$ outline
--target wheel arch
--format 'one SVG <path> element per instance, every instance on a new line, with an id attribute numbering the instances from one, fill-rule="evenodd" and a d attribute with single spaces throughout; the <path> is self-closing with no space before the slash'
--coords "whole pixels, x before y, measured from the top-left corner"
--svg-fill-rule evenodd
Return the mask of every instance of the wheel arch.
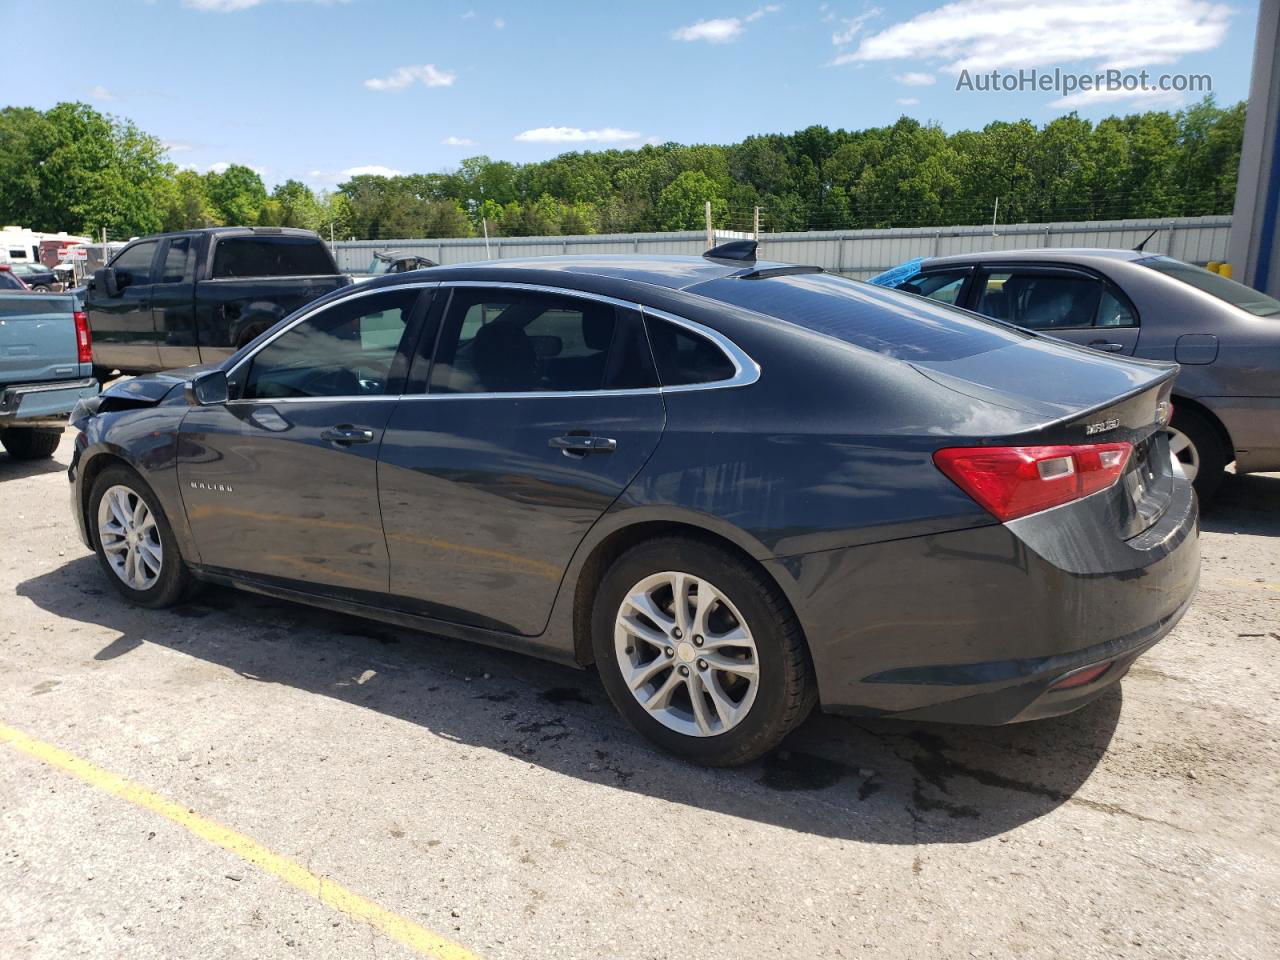
<path id="1" fill-rule="evenodd" d="M 727 551 L 760 570 L 778 589 L 793 614 L 797 614 L 794 595 L 763 560 L 768 559 L 767 552 L 753 543 L 754 550 L 737 538 L 686 518 L 659 518 L 647 517 L 628 522 L 609 531 L 587 549 L 585 557 L 573 578 L 571 621 L 574 660 L 584 667 L 594 662 L 591 638 L 592 607 L 597 590 L 607 570 L 616 559 L 631 548 L 654 539 L 677 536 L 699 541 Z"/>
<path id="2" fill-rule="evenodd" d="M 1235 447 L 1229 432 L 1225 425 L 1217 415 L 1208 407 L 1192 398 L 1181 395 L 1175 392 L 1172 397 L 1175 418 L 1179 409 L 1185 409 L 1193 411 L 1198 415 L 1205 419 L 1218 434 L 1224 445 L 1228 464 L 1235 458 Z"/>

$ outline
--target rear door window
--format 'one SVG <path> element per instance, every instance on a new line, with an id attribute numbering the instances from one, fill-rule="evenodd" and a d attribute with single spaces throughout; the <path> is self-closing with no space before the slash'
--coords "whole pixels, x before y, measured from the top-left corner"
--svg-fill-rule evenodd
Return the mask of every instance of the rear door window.
<path id="1" fill-rule="evenodd" d="M 431 370 L 429 393 L 557 393 L 628 389 L 655 385 L 638 313 L 602 301 L 530 291 L 460 287 L 452 291 Z"/>
<path id="2" fill-rule="evenodd" d="M 192 246 L 191 237 L 176 237 L 170 239 L 160 265 L 159 273 L 156 283 L 181 283 L 191 279 Z"/>
<path id="3" fill-rule="evenodd" d="M 980 290 L 976 307 L 977 312 L 1020 326 L 1036 330 L 1075 329 L 1092 327 L 1098 315 L 1104 288 L 1100 279 L 1078 275 L 1011 270 L 988 272 Z M 1113 306 L 1111 313 L 1112 320 L 1121 319 Z"/>
<path id="4" fill-rule="evenodd" d="M 336 272 L 332 258 L 321 240 L 310 237 L 280 235 L 224 237 L 218 240 L 215 249 L 212 277 L 216 279 L 248 277 L 330 275 Z"/>

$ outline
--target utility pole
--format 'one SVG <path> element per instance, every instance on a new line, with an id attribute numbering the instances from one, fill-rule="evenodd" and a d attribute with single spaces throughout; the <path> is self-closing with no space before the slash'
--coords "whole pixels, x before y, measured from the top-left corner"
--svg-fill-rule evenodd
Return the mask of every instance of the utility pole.
<path id="1" fill-rule="evenodd" d="M 998 215 L 999 203 L 999 199 L 998 195 L 995 199 L 993 210 L 992 227 L 992 235 L 996 236 L 996 227 Z"/>
<path id="2" fill-rule="evenodd" d="M 480 202 L 482 217 L 482 226 L 486 255 L 486 259 L 492 259 L 490 251 L 489 238 L 487 227 L 487 218 L 485 213 L 484 192 L 483 185 L 480 185 Z"/>
<path id="3" fill-rule="evenodd" d="M 753 238 L 758 244 L 760 237 L 760 206 L 754 206 L 753 227 Z"/>
<path id="4" fill-rule="evenodd" d="M 705 204 L 706 249 L 711 249 L 715 244 L 715 236 L 712 217 L 712 205 L 709 199 Z"/>

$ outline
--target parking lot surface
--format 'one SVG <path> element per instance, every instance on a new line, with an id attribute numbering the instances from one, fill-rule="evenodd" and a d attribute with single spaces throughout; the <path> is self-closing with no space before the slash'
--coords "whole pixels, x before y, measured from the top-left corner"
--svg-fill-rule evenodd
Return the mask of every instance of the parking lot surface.
<path id="1" fill-rule="evenodd" d="M 1069 717 L 993 729 L 814 716 L 773 758 L 740 770 L 703 771 L 660 754 L 622 724 L 593 674 L 218 588 L 173 611 L 134 610 L 121 601 L 75 535 L 67 504 L 68 434 L 55 461 L 31 465 L 0 458 L 0 956 L 16 958 L 471 957 L 497 958 L 1154 957 L 1274 957 L 1280 938 L 1280 671 L 1280 475 L 1229 477 L 1204 530 L 1200 596 L 1182 624 L 1101 701 Z"/>

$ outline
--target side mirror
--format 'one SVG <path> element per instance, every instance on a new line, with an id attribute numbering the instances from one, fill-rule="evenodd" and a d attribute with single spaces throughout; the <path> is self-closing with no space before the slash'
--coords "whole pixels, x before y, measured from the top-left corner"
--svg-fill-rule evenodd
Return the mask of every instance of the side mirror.
<path id="1" fill-rule="evenodd" d="M 187 383 L 184 389 L 186 400 L 190 406 L 206 406 L 226 403 L 229 398 L 228 380 L 223 370 L 212 370 L 200 374 Z"/>
<path id="2" fill-rule="evenodd" d="M 104 293 L 108 297 L 115 297 L 120 295 L 120 288 L 115 269 L 110 267 L 105 267 L 95 271 L 93 279 L 93 288 Z"/>

